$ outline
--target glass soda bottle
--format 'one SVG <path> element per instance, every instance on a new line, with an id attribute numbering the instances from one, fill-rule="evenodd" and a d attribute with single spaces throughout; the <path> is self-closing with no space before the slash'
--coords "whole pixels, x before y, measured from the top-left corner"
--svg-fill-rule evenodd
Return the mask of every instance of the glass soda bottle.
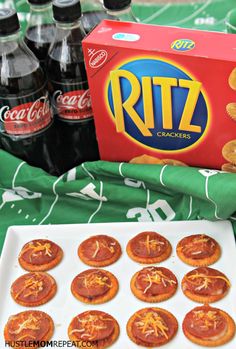
<path id="1" fill-rule="evenodd" d="M 53 136 L 52 138 L 52 121 L 53 115 L 49 99 L 47 88 L 47 81 L 38 61 L 22 40 L 20 37 L 20 27 L 17 15 L 14 9 L 1 9 L 0 12 L 0 109 L 0 135 L 1 145 L 3 149 L 24 160 L 34 166 L 40 167 L 52 174 L 54 171 L 52 149 Z"/>
<path id="2" fill-rule="evenodd" d="M 44 67 L 50 45 L 53 40 L 55 33 L 55 24 L 53 23 L 52 10 L 52 0 L 28 0 L 30 7 L 30 15 L 29 20 L 24 39 L 27 45 L 39 60 L 43 68 Z"/>
<path id="3" fill-rule="evenodd" d="M 61 174 L 85 161 L 89 161 L 98 160 L 99 156 L 92 110 L 91 105 L 91 101 L 86 72 L 81 42 L 85 35 L 81 20 L 81 8 L 79 0 L 55 0 L 53 3 L 53 13 L 56 24 L 56 33 L 54 41 L 49 50 L 49 54 L 47 64 L 47 72 L 49 80 L 49 85 L 52 102 L 54 108 L 55 124 L 57 135 L 57 162 Z"/>
<path id="4" fill-rule="evenodd" d="M 103 0 L 104 4 L 104 7 L 106 11 L 106 17 L 107 19 L 124 21 L 125 22 L 139 22 L 139 21 L 135 16 L 133 12 L 131 7 L 132 3 L 132 0 Z"/>
<path id="5" fill-rule="evenodd" d="M 103 4 L 102 0 L 81 0 L 82 13 L 83 13 L 82 19 L 82 23 L 86 33 L 88 33 L 98 24 L 104 19 L 107 18 L 106 12 L 103 7 Z"/>

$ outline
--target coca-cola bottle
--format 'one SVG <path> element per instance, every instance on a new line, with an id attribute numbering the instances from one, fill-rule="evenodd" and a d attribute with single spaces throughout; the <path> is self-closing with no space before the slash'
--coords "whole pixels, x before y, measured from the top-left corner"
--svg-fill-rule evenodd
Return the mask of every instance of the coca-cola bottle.
<path id="1" fill-rule="evenodd" d="M 52 0 L 28 0 L 30 7 L 30 15 L 24 39 L 27 45 L 39 60 L 43 68 L 44 67 L 50 45 L 53 40 L 55 33 L 55 24 L 53 23 L 52 12 Z"/>
<path id="2" fill-rule="evenodd" d="M 61 174 L 82 162 L 96 160 L 99 158 L 90 96 L 82 49 L 81 42 L 85 35 L 81 22 L 81 8 L 79 0 L 55 0 L 53 3 L 53 12 L 56 23 L 56 35 L 53 43 L 50 48 L 47 65 L 47 72 L 49 80 L 50 93 L 52 98 L 52 103 L 54 107 L 55 124 L 57 132 L 57 151 L 58 155 L 57 162 Z"/>
<path id="3" fill-rule="evenodd" d="M 104 0 L 104 7 L 106 11 L 106 17 L 107 19 L 124 21 L 127 22 L 139 22 L 139 21 L 135 16 L 133 12 L 131 7 L 132 3 L 132 0 Z"/>
<path id="4" fill-rule="evenodd" d="M 83 25 L 86 33 L 88 33 L 98 24 L 104 19 L 108 17 L 107 16 L 106 12 L 103 7 L 103 4 L 102 0 L 81 0 L 82 14 L 83 12 L 82 23 Z"/>
<path id="5" fill-rule="evenodd" d="M 15 11 L 11 9 L 1 9 L 0 12 L 0 109 L 0 137 L 2 148 L 32 165 L 40 167 L 51 173 L 54 172 L 52 149 L 53 136 L 52 135 L 52 112 L 48 96 L 47 87 L 47 82 L 38 60 L 36 58 L 20 38 L 20 27 L 17 15 Z"/>

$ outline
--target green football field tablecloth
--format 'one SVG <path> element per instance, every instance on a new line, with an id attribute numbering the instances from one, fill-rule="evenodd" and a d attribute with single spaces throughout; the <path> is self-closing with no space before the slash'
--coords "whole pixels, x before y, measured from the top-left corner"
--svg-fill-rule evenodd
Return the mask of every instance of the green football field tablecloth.
<path id="1" fill-rule="evenodd" d="M 236 222 L 236 175 L 211 170 L 190 168 L 153 165 L 137 165 L 102 162 L 86 163 L 72 170 L 60 178 L 52 177 L 41 170 L 29 166 L 25 163 L 0 150 L 0 250 L 1 250 L 7 228 L 11 225 L 79 223 L 150 221 L 207 219 L 211 220 L 230 219 L 232 223 Z M 235 6 L 235 0 L 205 0 L 186 4 L 172 4 L 167 1 L 162 4 L 134 4 L 134 12 L 144 23 L 172 25 L 192 28 L 225 31 L 224 23 L 227 12 Z M 25 29 L 28 7 L 25 0 L 18 0 L 16 6 Z"/>
<path id="2" fill-rule="evenodd" d="M 186 3 L 172 3 L 167 0 L 163 0 L 163 3 L 159 3 L 155 4 L 146 2 L 144 1 L 133 5 L 134 12 L 139 19 L 145 23 L 151 24 L 168 25 L 180 26 L 182 27 L 210 30 L 225 31 L 225 19 L 226 15 L 231 9 L 235 7 L 235 0 L 205 0 L 193 1 Z M 26 24 L 27 13 L 29 8 L 25 0 L 15 0 L 16 6 L 23 24 L 23 28 L 25 28 Z M 12 1 L 14 0 L 6 0 L 6 2 Z"/>
<path id="3" fill-rule="evenodd" d="M 97 162 L 85 163 L 78 167 L 73 169 L 59 178 L 51 176 L 39 169 L 28 166 L 27 164 L 0 150 L 0 246 L 2 247 L 6 230 L 10 225 L 39 224 L 80 223 L 117 222 L 140 222 L 203 219 L 214 220 L 229 219 L 233 222 L 236 221 L 236 175 L 212 170 L 180 167 L 153 165 L 137 165 L 122 163 Z"/>

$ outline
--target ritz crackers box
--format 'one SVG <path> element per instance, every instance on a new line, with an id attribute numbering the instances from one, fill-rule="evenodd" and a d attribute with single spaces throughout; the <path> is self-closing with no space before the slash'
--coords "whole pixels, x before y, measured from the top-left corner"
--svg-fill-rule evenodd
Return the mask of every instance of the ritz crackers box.
<path id="1" fill-rule="evenodd" d="M 83 42 L 83 47 L 95 119 L 96 131 L 102 160 L 117 161 L 129 161 L 133 158 L 145 154 L 162 159 L 176 159 L 193 166 L 216 168 L 220 169 L 224 163 L 235 163 L 236 157 L 236 36 L 229 34 L 188 30 L 171 27 L 152 26 L 143 24 L 108 21 L 102 21 Z"/>

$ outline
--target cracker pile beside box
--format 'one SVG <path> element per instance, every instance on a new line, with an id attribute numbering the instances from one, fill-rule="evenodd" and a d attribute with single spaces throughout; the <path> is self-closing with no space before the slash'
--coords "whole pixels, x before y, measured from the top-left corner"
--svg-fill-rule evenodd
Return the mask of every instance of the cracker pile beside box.
<path id="1" fill-rule="evenodd" d="M 155 158 L 157 163 L 176 163 L 180 162 L 192 166 L 214 168 L 232 171 L 236 170 L 236 40 L 234 35 L 219 33 L 189 30 L 170 27 L 152 26 L 143 24 L 103 21 L 83 42 L 83 47 L 91 94 L 100 153 L 102 160 L 115 161 L 131 161 L 150 157 Z"/>

